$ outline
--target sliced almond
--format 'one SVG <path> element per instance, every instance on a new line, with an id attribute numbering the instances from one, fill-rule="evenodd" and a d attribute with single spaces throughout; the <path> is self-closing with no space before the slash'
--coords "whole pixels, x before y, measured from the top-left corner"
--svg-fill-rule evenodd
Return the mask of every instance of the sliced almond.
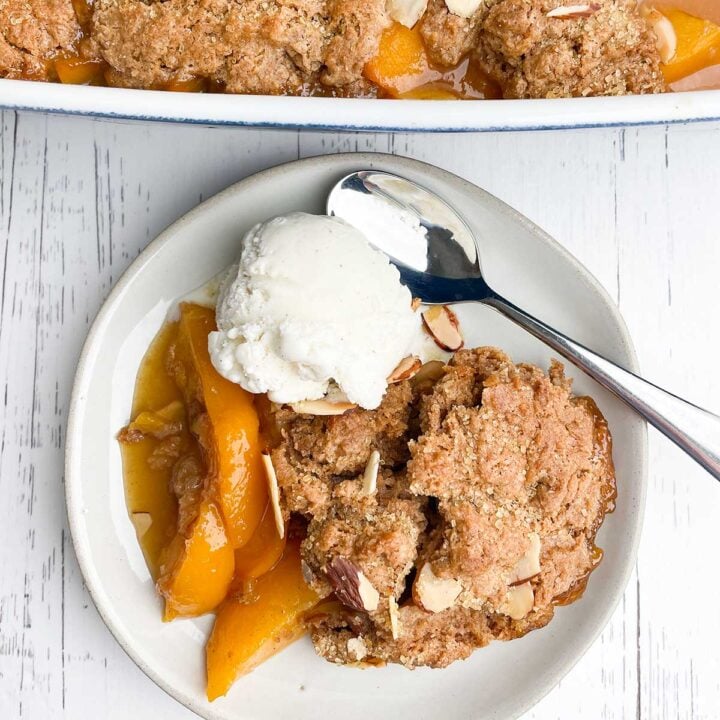
<path id="1" fill-rule="evenodd" d="M 423 364 L 416 374 L 412 377 L 414 385 L 423 384 L 433 384 L 443 377 L 445 370 L 445 362 L 438 360 L 433 360 Z"/>
<path id="2" fill-rule="evenodd" d="M 336 557 L 331 562 L 324 570 L 338 600 L 347 606 L 357 610 L 364 610 L 370 612 L 377 610 L 380 595 L 361 570 L 352 562 L 344 558 Z"/>
<path id="3" fill-rule="evenodd" d="M 408 28 L 412 28 L 422 16 L 427 8 L 428 0 L 387 0 L 387 11 L 389 16 L 394 20 Z"/>
<path id="4" fill-rule="evenodd" d="M 450 13 L 466 19 L 472 17 L 483 4 L 484 0 L 445 0 L 445 3 Z"/>
<path id="5" fill-rule="evenodd" d="M 312 570 L 305 560 L 301 560 L 301 572 L 304 580 L 306 584 L 311 585 L 314 581 L 314 574 Z"/>
<path id="6" fill-rule="evenodd" d="M 347 648 L 348 652 L 355 660 L 360 661 L 366 657 L 368 653 L 367 647 L 361 636 L 356 638 L 350 638 L 347 642 Z"/>
<path id="7" fill-rule="evenodd" d="M 546 17 L 550 18 L 567 19 L 571 19 L 586 18 L 591 16 L 600 9 L 600 5 L 596 3 L 588 3 L 586 4 L 580 4 L 557 7 L 547 13 Z"/>
<path id="8" fill-rule="evenodd" d="M 441 349 L 451 352 L 458 350 L 463 347 L 464 341 L 459 328 L 459 322 L 457 316 L 448 306 L 442 305 L 436 305 L 429 308 L 422 313 L 423 321 L 426 329 Z"/>
<path id="9" fill-rule="evenodd" d="M 435 575 L 429 563 L 425 563 L 416 577 L 413 589 L 414 598 L 428 612 L 437 613 L 452 607 L 455 603 L 462 590 L 462 586 L 458 580 L 450 578 L 441 578 Z"/>
<path id="10" fill-rule="evenodd" d="M 281 539 L 284 539 L 285 530 L 285 526 L 279 499 L 279 490 L 277 478 L 270 455 L 262 452 L 261 457 L 266 473 L 269 495 L 273 511 L 276 528 Z"/>
<path id="11" fill-rule="evenodd" d="M 133 512 L 131 515 L 131 520 L 134 526 L 138 538 L 142 538 L 152 525 L 152 518 L 149 512 Z"/>
<path id="12" fill-rule="evenodd" d="M 290 406 L 293 411 L 299 414 L 304 414 L 320 416 L 328 416 L 341 415 L 358 407 L 356 404 L 349 402 L 331 402 L 324 398 L 314 400 L 309 400 L 292 403 Z"/>
<path id="13" fill-rule="evenodd" d="M 400 627 L 399 610 L 398 605 L 394 597 L 390 597 L 388 601 L 388 606 L 391 632 L 393 640 L 398 640 L 401 632 Z"/>
<path id="14" fill-rule="evenodd" d="M 514 586 L 509 589 L 504 602 L 499 608 L 500 612 L 507 615 L 515 620 L 523 619 L 532 610 L 534 603 L 534 593 L 530 582 L 526 582 L 522 584 Z"/>
<path id="15" fill-rule="evenodd" d="M 534 577 L 540 573 L 540 557 L 541 543 L 539 535 L 533 532 L 528 535 L 530 543 L 529 548 L 516 564 L 511 572 L 510 581 L 510 585 L 518 585 Z"/>
<path id="16" fill-rule="evenodd" d="M 663 14 L 655 9 L 644 6 L 643 15 L 648 21 L 656 37 L 656 46 L 662 63 L 667 64 L 673 59 L 677 51 L 677 36 L 672 22 Z"/>
<path id="17" fill-rule="evenodd" d="M 412 378 L 419 371 L 422 366 L 422 361 L 417 356 L 410 356 L 403 359 L 387 378 L 388 384 L 393 384 Z"/>
<path id="18" fill-rule="evenodd" d="M 326 401 L 336 404 L 349 403 L 350 401 L 346 393 L 335 383 L 331 381 L 324 397 Z"/>
<path id="19" fill-rule="evenodd" d="M 364 609 L 371 612 L 377 610 L 379 602 L 379 593 L 361 571 L 358 575 L 358 588 Z"/>
<path id="20" fill-rule="evenodd" d="M 380 463 L 380 454 L 377 450 L 373 450 L 371 453 L 365 468 L 363 476 L 363 492 L 367 495 L 371 495 L 375 493 L 377 488 L 377 480 Z"/>

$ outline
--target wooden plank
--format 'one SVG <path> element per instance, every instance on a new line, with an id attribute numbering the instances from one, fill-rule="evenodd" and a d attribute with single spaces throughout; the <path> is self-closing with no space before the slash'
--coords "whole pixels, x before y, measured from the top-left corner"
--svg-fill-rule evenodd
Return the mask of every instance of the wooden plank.
<path id="1" fill-rule="evenodd" d="M 619 177 L 618 229 L 622 228 L 620 293 L 622 309 L 640 351 L 641 365 L 648 378 L 720 413 L 720 387 L 715 376 L 720 345 L 715 299 L 720 261 L 718 189 L 720 181 L 720 145 L 716 126 L 651 131 L 627 131 L 626 156 Z M 644 535 L 639 558 L 640 594 L 640 671 L 642 679 L 641 712 L 647 718 L 716 718 L 720 707 L 720 657 L 716 649 L 720 633 L 720 616 L 705 605 L 703 599 L 718 596 L 720 581 L 715 573 L 706 571 L 716 563 L 713 556 L 720 500 L 718 484 L 657 433 L 650 433 L 651 476 Z"/>
<path id="2" fill-rule="evenodd" d="M 0 375 L 3 397 L 0 407 L 0 494 L 7 512 L 0 533 L 0 717 L 52 719 L 190 717 L 137 670 L 103 626 L 84 589 L 67 535 L 62 498 L 62 449 L 65 420 L 75 362 L 89 324 L 113 283 L 149 240 L 188 209 L 229 184 L 260 169 L 301 156 L 360 150 L 395 152 L 440 165 L 486 188 L 544 227 L 586 264 L 620 303 L 648 376 L 720 411 L 720 390 L 714 371 L 720 345 L 715 316 L 716 275 L 720 267 L 719 126 L 482 135 L 322 134 L 137 124 L 7 113 L 2 115 L 0 145 Z M 712 559 L 720 497 L 713 481 L 665 441 L 652 436 L 651 491 L 638 571 L 604 634 L 561 685 L 528 714 L 527 718 L 716 718 L 720 700 L 719 616 L 709 602 L 720 590 Z"/>

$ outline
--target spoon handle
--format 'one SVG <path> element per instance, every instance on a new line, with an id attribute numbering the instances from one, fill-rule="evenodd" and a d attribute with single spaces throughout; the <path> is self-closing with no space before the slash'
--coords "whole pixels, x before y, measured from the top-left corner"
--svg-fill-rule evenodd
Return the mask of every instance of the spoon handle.
<path id="1" fill-rule="evenodd" d="M 716 479 L 720 481 L 720 417 L 686 401 L 658 387 L 604 358 L 540 321 L 506 300 L 494 294 L 482 301 L 515 322 L 558 352 L 628 404 L 649 422 L 690 455 Z"/>

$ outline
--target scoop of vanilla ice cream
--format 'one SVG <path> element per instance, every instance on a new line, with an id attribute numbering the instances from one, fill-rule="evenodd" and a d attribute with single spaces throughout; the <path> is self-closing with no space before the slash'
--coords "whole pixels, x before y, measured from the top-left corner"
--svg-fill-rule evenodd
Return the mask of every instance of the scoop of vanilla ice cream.
<path id="1" fill-rule="evenodd" d="M 333 380 L 352 402 L 369 409 L 379 406 L 387 386 L 386 378 L 403 358 L 415 352 L 423 343 L 420 316 L 411 309 L 411 293 L 400 282 L 400 275 L 384 254 L 372 248 L 359 230 L 337 218 L 294 212 L 254 226 L 244 238 L 239 263 L 231 268 L 221 287 L 217 307 L 217 331 L 209 336 L 209 350 L 215 368 L 224 376 L 252 393 L 267 393 L 272 402 L 289 403 L 324 397 Z"/>

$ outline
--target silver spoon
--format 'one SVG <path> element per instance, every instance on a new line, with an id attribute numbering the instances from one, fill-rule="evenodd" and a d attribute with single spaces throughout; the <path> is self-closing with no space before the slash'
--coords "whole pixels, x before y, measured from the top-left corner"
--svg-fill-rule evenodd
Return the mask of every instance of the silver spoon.
<path id="1" fill-rule="evenodd" d="M 494 292 L 483 277 L 477 243 L 468 225 L 452 207 L 432 192 L 404 178 L 386 172 L 360 171 L 346 176 L 334 186 L 327 200 L 327 214 L 338 216 L 363 229 L 371 243 L 386 254 L 399 269 L 402 280 L 414 295 L 430 305 L 476 301 L 492 307 L 547 344 L 629 405 L 654 426 L 684 450 L 717 479 L 720 480 L 720 417 L 667 392 L 599 355 L 542 322 Z"/>

